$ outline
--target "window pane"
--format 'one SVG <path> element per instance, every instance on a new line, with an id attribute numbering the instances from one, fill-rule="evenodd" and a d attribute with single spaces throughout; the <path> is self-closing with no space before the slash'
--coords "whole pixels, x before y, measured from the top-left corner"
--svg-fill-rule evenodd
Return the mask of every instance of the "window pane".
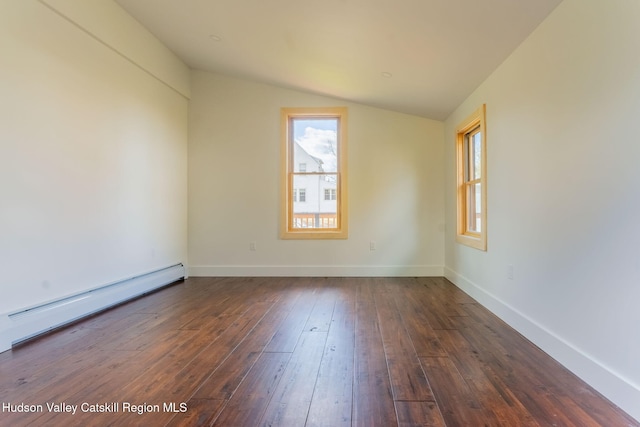
<path id="1" fill-rule="evenodd" d="M 481 182 L 467 186 L 467 204 L 468 208 L 467 217 L 467 228 L 469 232 L 482 233 L 481 210 L 482 191 Z"/>
<path id="2" fill-rule="evenodd" d="M 293 202 L 293 216 L 292 224 L 293 228 L 337 228 L 337 176 L 334 174 L 316 174 L 312 175 L 298 174 L 294 174 L 293 179 L 293 186 L 298 189 L 298 200 Z"/>
<path id="3" fill-rule="evenodd" d="M 480 131 L 477 132 L 472 135 L 472 153 L 473 169 L 474 173 L 473 175 L 473 179 L 481 179 L 482 149 L 482 135 Z"/>
<path id="4" fill-rule="evenodd" d="M 300 164 L 305 163 L 307 172 L 337 172 L 338 162 L 337 154 L 338 152 L 338 142 L 337 138 L 338 126 L 338 118 L 320 118 L 316 119 L 298 118 L 291 119 L 293 143 L 294 148 L 293 153 L 294 157 L 293 162 L 295 168 L 299 167 Z M 294 169 L 295 172 L 300 170 Z"/>

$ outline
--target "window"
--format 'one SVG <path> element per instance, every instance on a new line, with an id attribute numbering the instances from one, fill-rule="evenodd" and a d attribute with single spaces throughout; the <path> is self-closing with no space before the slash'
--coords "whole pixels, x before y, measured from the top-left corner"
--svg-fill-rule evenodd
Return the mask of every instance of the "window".
<path id="1" fill-rule="evenodd" d="M 344 106 L 331 108 L 282 108 L 281 113 L 282 139 L 282 175 L 281 182 L 282 190 L 281 239 L 347 239 L 347 110 Z"/>
<path id="2" fill-rule="evenodd" d="M 327 201 L 332 200 L 336 200 L 336 189 L 332 188 L 328 188 L 324 189 L 324 200 Z"/>
<path id="3" fill-rule="evenodd" d="M 487 199 L 486 172 L 486 127 L 485 123 L 486 107 L 483 105 L 458 126 L 456 133 L 457 189 L 457 242 L 486 251 L 487 245 L 487 227 L 486 204 Z"/>

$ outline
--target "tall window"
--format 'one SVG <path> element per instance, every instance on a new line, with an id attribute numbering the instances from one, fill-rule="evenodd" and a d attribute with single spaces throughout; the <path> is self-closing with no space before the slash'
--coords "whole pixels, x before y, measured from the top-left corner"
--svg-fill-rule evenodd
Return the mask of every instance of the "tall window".
<path id="1" fill-rule="evenodd" d="M 281 113 L 282 139 L 282 192 L 281 239 L 347 239 L 347 107 L 333 107 L 331 108 L 282 108 Z M 304 200 L 300 191 L 294 189 L 305 189 Z"/>
<path id="2" fill-rule="evenodd" d="M 487 235 L 486 196 L 487 192 L 486 179 L 486 144 L 485 105 L 483 105 L 458 126 L 456 142 L 457 162 L 457 242 L 485 251 L 487 247 Z"/>

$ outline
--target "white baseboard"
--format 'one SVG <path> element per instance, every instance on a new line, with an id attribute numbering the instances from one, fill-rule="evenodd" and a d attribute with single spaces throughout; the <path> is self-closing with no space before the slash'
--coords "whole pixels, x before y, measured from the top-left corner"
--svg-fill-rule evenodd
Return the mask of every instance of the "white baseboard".
<path id="1" fill-rule="evenodd" d="M 631 416 L 640 421 L 640 386 L 625 378 L 562 338 L 533 320 L 463 276 L 444 266 L 444 276 L 449 280 L 548 354 Z"/>
<path id="2" fill-rule="evenodd" d="M 9 350 L 12 345 L 24 340 L 61 326 L 149 292 L 177 281 L 185 277 L 185 268 L 181 263 L 176 265 L 146 273 L 105 285 L 71 296 L 9 313 L 0 314 L 0 352 Z"/>
<path id="3" fill-rule="evenodd" d="M 188 270 L 189 276 L 200 277 L 236 277 L 240 276 L 253 277 L 379 277 L 441 277 L 444 273 L 443 266 L 419 265 L 347 266 L 334 265 L 280 266 L 232 265 L 205 265 L 203 266 L 189 266 Z"/>

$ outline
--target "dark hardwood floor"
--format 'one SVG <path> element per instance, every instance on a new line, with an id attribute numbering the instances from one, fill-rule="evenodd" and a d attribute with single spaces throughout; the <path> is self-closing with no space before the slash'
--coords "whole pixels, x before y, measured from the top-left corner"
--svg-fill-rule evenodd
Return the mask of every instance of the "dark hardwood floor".
<path id="1" fill-rule="evenodd" d="M 0 405 L 31 405 L 36 412 L 0 412 L 0 426 L 181 426 L 194 425 L 253 426 L 635 426 L 639 424 L 443 278 L 191 278 L 181 283 L 115 308 L 0 354 Z M 77 413 L 53 412 L 52 404 L 63 404 Z"/>

